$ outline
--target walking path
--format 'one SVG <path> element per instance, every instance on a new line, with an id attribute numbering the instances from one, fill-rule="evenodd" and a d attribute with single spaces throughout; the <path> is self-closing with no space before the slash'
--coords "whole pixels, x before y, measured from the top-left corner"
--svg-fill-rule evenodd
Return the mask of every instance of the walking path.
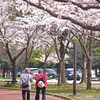
<path id="1" fill-rule="evenodd" d="M 0 89 L 0 100 L 22 100 L 22 96 L 21 91 L 15 90 L 14 90 Z M 46 95 L 46 100 L 66 100 L 64 99 L 60 98 L 49 95 Z M 35 100 L 35 93 L 31 92 L 30 95 L 30 100 Z M 43 100 L 41 99 L 42 95 L 40 93 L 40 100 Z"/>

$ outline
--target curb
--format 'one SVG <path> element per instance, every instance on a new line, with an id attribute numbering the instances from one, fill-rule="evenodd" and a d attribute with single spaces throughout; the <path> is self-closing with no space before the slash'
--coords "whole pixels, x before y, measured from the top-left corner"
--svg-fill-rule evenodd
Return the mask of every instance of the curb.
<path id="1" fill-rule="evenodd" d="M 76 100 L 68 97 L 66 97 L 60 96 L 55 94 L 46 92 L 46 95 L 50 95 L 53 96 L 64 99 L 71 100 Z M 34 90 L 30 91 L 35 93 L 37 91 L 32 91 Z M 41 93 L 41 92 L 40 91 L 40 93 Z"/>
<path id="2" fill-rule="evenodd" d="M 68 97 L 61 96 L 51 93 L 47 93 L 45 94 L 50 95 L 60 98 L 70 100 L 76 100 Z"/>

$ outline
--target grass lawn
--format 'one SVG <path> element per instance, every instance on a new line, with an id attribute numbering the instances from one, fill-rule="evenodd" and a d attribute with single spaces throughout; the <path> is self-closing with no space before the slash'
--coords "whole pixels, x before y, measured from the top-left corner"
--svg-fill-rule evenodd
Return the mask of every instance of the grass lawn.
<path id="1" fill-rule="evenodd" d="M 77 94 L 75 95 L 73 95 L 73 86 L 74 85 L 70 84 L 65 83 L 67 84 L 63 84 L 62 83 L 61 88 L 58 88 L 57 84 L 49 84 L 48 83 L 46 92 L 50 94 L 57 95 L 60 97 L 60 96 L 72 98 L 76 100 L 85 100 L 83 99 L 90 100 L 100 100 L 100 84 L 92 84 L 92 90 L 87 90 L 86 88 L 86 84 L 77 84 Z M 2 81 L 0 81 L 0 87 L 5 88 L 5 87 L 9 89 L 12 89 L 21 90 L 19 89 L 20 83 L 16 83 L 14 86 L 12 83 L 8 84 Z M 31 90 L 35 92 L 35 83 L 34 82 L 31 84 L 32 88 Z"/>

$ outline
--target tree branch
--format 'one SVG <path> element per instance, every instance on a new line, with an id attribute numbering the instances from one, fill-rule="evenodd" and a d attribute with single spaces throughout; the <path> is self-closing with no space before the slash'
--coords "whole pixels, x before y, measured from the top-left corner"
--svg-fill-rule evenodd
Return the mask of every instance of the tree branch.
<path id="1" fill-rule="evenodd" d="M 94 5 L 88 6 L 86 7 L 82 6 L 82 4 L 74 2 L 71 3 L 79 7 L 84 10 L 93 9 L 100 9 L 100 6 Z"/>
<path id="2" fill-rule="evenodd" d="M 16 59 L 23 53 L 26 48 L 24 48 L 13 58 Z"/>
<path id="3" fill-rule="evenodd" d="M 99 3 L 100 3 L 100 0 L 95 0 Z"/>
<path id="4" fill-rule="evenodd" d="M 13 59 L 9 50 L 8 43 L 6 43 L 6 51 L 12 63 Z"/>
<path id="5" fill-rule="evenodd" d="M 85 23 L 83 23 L 70 17 L 67 17 L 62 15 L 61 18 L 61 19 L 68 20 L 75 24 L 80 26 L 85 29 L 97 31 L 100 31 L 100 26 L 90 26 Z M 22 0 L 24 1 L 31 5 L 32 6 L 33 6 L 37 8 L 41 9 L 47 12 L 54 17 L 56 17 L 57 19 L 58 16 L 59 15 L 54 12 L 48 9 L 46 9 L 40 5 L 36 5 L 35 3 L 32 3 L 26 0 Z"/>

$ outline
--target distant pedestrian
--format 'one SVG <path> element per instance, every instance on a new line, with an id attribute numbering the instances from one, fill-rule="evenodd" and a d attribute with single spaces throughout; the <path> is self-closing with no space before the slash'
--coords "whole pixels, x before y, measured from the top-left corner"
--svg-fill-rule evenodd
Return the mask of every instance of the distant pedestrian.
<path id="1" fill-rule="evenodd" d="M 43 71 L 40 67 L 40 69 L 38 69 L 38 74 L 35 75 L 36 85 L 35 83 L 36 93 L 35 100 L 39 100 L 40 89 L 41 91 L 42 89 L 42 100 L 46 100 L 46 93 L 47 81 L 47 77 L 44 73 L 43 75 Z M 44 77 L 43 84 L 44 82 L 44 87 L 42 88 L 39 87 L 38 84 L 40 78 L 41 78 Z"/>
<path id="2" fill-rule="evenodd" d="M 27 94 L 27 100 L 30 100 L 30 94 L 31 86 L 31 82 L 33 82 L 33 79 L 31 75 L 29 74 L 30 70 L 27 68 L 25 68 L 25 73 L 21 74 L 20 79 L 20 87 L 22 90 L 22 96 L 23 100 L 26 100 L 26 92 Z M 29 87 L 23 88 L 22 87 L 22 83 L 25 82 L 28 81 L 29 83 Z"/>

